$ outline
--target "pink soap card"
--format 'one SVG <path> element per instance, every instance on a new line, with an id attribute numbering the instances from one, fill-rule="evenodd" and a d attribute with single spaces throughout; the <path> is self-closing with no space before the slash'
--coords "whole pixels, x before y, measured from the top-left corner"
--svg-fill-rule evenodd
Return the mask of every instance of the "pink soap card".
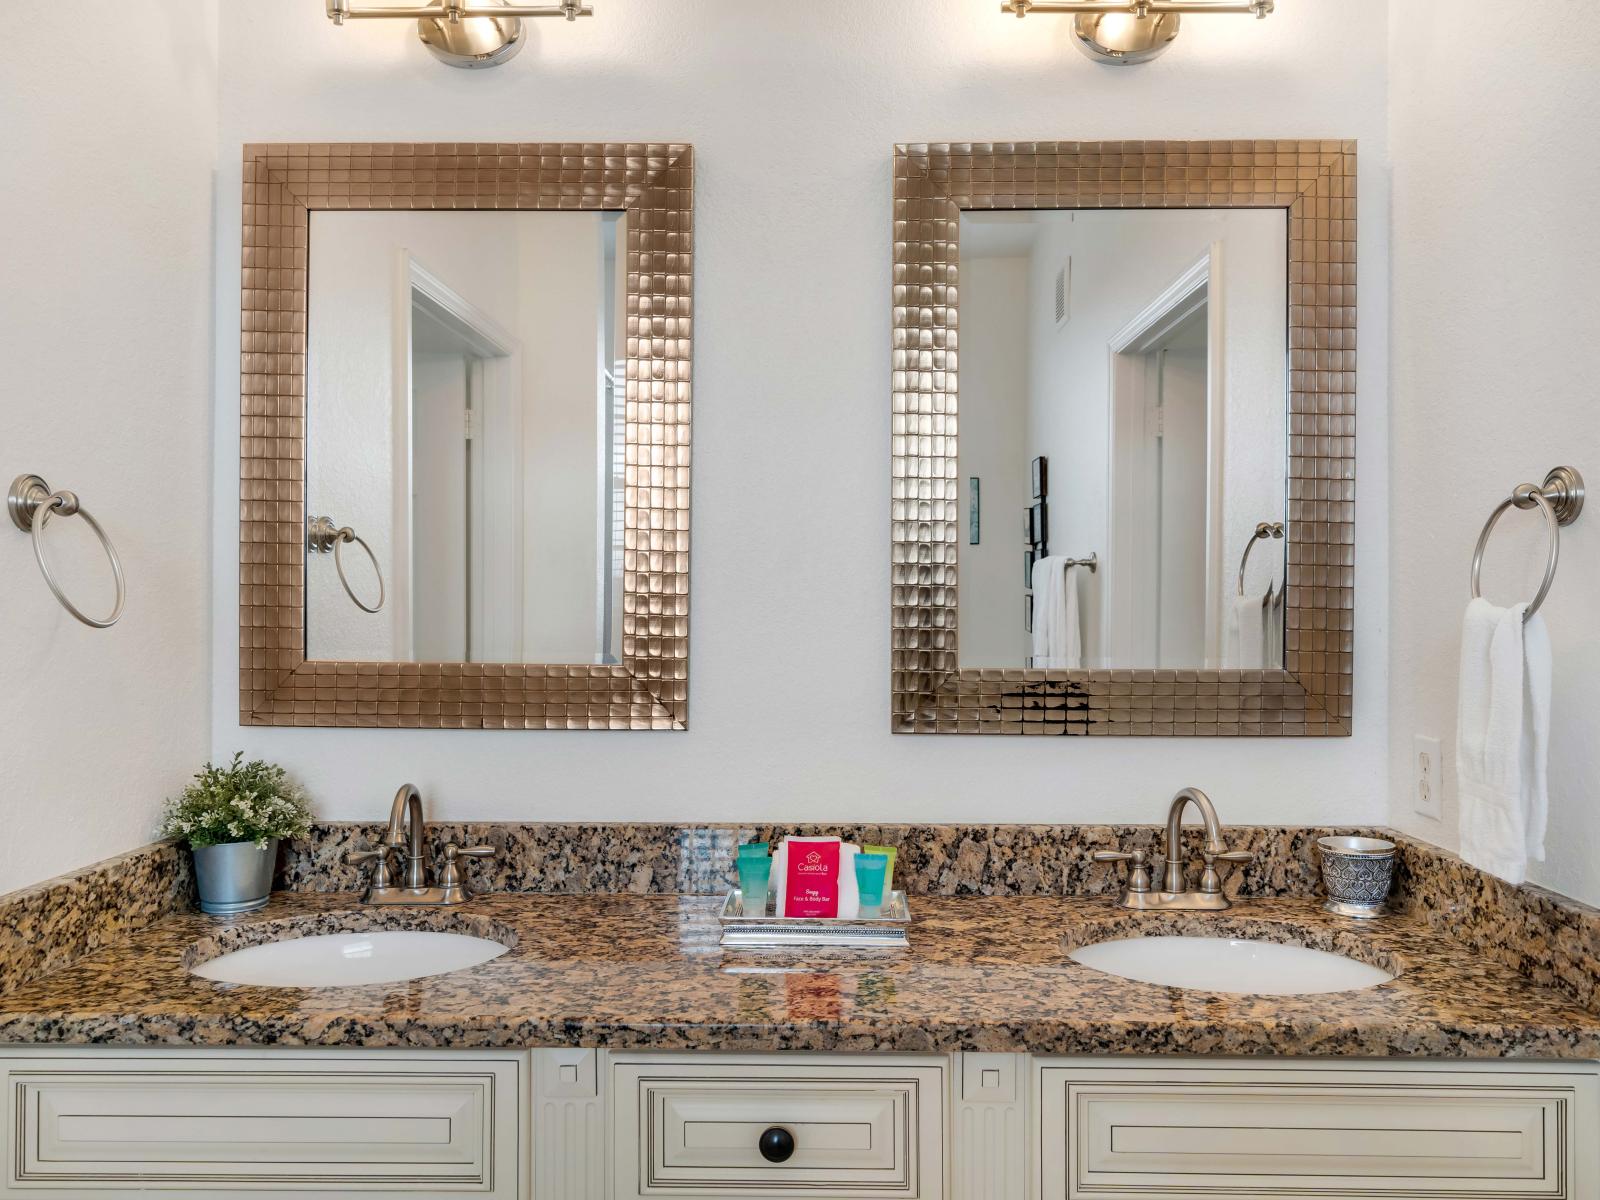
<path id="1" fill-rule="evenodd" d="M 785 915 L 791 917 L 838 917 L 840 903 L 841 843 L 837 840 L 819 840 L 787 839 L 786 879 L 781 882 L 785 892 Z"/>

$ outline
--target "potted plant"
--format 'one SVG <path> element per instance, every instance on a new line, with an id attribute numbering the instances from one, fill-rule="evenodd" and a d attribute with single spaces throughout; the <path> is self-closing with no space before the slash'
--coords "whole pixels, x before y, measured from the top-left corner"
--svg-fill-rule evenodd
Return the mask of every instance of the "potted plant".
<path id="1" fill-rule="evenodd" d="M 178 797 L 168 801 L 161 828 L 162 836 L 186 842 L 192 849 L 201 910 L 213 914 L 237 914 L 261 908 L 268 902 L 279 839 L 306 836 L 310 825 L 310 806 L 303 792 L 288 778 L 283 768 L 258 759 L 244 763 L 238 752 L 226 768 L 207 763 Z"/>

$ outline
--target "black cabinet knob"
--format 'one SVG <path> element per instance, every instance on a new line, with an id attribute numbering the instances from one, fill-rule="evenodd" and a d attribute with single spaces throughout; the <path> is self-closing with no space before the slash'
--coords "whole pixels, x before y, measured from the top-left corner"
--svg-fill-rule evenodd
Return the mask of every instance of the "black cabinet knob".
<path id="1" fill-rule="evenodd" d="M 758 1142 L 758 1147 L 763 1158 L 772 1163 L 781 1163 L 787 1161 L 795 1152 L 795 1139 L 788 1130 L 780 1127 L 770 1127 L 762 1133 Z"/>

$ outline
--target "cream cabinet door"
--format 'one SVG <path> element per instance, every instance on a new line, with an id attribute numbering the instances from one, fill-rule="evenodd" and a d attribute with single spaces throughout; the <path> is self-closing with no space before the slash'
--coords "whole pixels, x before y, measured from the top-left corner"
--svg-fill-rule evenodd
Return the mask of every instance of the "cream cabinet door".
<path id="1" fill-rule="evenodd" d="M 1397 1200 L 1513 1200 L 1591 1200 L 1600 1194 L 1596 1170 L 1597 1082 L 1593 1066 L 1366 1063 L 1355 1069 L 1335 1062 L 1248 1066 L 1239 1061 L 1125 1065 L 1044 1060 L 1038 1069 L 1042 1200 L 1105 1200 L 1149 1194 L 1173 1200 L 1383 1196 Z"/>
<path id="2" fill-rule="evenodd" d="M 394 1057 L 383 1052 L 317 1053 L 112 1052 L 0 1058 L 6 1086 L 7 1156 L 3 1197 L 214 1196 L 277 1194 L 310 1197 L 360 1194 L 517 1199 L 521 1188 L 520 1126 L 525 1067 L 521 1055 L 440 1054 Z"/>
<path id="3" fill-rule="evenodd" d="M 832 1200 L 872 1197 L 937 1200 L 943 1196 L 944 1118 L 948 1060 L 887 1055 L 856 1058 L 807 1055 L 747 1057 L 698 1054 L 612 1056 L 610 1066 L 615 1192 L 617 1200 L 641 1200 L 648 1197 L 826 1197 Z M 763 1134 L 777 1139 L 763 1155 Z"/>

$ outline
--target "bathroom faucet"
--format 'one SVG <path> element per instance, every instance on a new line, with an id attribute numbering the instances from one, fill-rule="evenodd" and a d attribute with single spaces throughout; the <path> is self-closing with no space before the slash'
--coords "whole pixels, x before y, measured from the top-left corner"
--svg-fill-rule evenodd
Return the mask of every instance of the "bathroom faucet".
<path id="1" fill-rule="evenodd" d="M 424 824 L 421 795 L 414 785 L 406 782 L 398 791 L 394 799 L 383 845 L 388 852 L 399 854 L 405 859 L 401 887 L 411 890 L 424 888 L 427 882 L 423 848 Z"/>
<path id="2" fill-rule="evenodd" d="M 1223 892 L 1217 864 L 1243 864 L 1254 858 L 1248 851 L 1228 851 L 1222 840 L 1221 827 L 1214 804 L 1199 788 L 1187 787 L 1177 793 L 1169 806 L 1163 855 L 1151 864 L 1145 851 L 1097 851 L 1091 856 L 1094 862 L 1129 862 L 1129 878 L 1121 900 L 1122 907 L 1144 910 L 1223 910 L 1231 906 Z M 1188 871 L 1182 848 L 1182 820 L 1190 803 L 1200 811 L 1206 836 L 1201 855 L 1203 866 L 1194 890 L 1188 887 Z M 1161 890 L 1152 889 L 1152 870 L 1161 873 Z"/>
<path id="3" fill-rule="evenodd" d="M 346 862 L 353 864 L 375 862 L 374 872 L 363 902 L 378 905 L 407 905 L 452 906 L 462 904 L 471 898 L 458 861 L 463 858 L 488 858 L 496 854 L 494 847 L 486 845 L 460 847 L 450 842 L 444 849 L 444 863 L 438 886 L 429 886 L 424 851 L 425 822 L 421 795 L 414 785 L 408 783 L 401 786 L 394 799 L 386 832 L 378 849 L 347 853 Z M 390 863 L 391 856 L 398 856 L 403 864 L 399 883 L 395 882 Z"/>

